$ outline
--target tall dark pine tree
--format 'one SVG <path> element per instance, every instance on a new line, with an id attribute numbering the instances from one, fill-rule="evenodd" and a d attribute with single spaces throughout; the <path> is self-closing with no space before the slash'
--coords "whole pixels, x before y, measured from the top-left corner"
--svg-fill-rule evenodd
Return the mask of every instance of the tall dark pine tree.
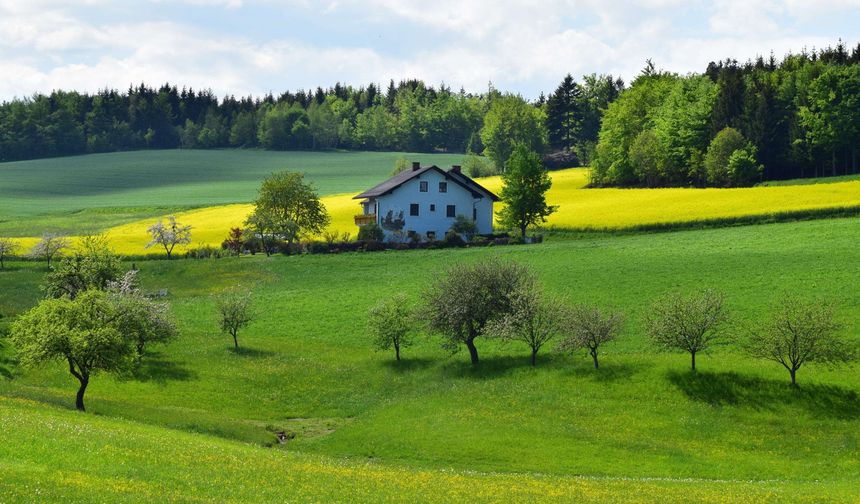
<path id="1" fill-rule="evenodd" d="M 576 83 L 569 73 L 563 80 L 547 102 L 547 117 L 546 121 L 549 135 L 550 146 L 555 149 L 562 150 L 571 150 L 577 142 L 578 131 L 582 117 L 580 100 L 581 92 L 580 86 Z"/>

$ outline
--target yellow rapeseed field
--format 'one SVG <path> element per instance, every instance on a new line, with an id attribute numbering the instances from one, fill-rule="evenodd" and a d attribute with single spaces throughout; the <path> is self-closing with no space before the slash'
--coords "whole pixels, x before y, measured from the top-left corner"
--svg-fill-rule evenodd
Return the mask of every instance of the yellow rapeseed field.
<path id="1" fill-rule="evenodd" d="M 550 217 L 547 227 L 578 230 L 620 230 L 641 226 L 705 221 L 806 210 L 860 206 L 860 180 L 823 184 L 724 189 L 667 188 L 663 189 L 586 189 L 588 170 L 579 168 L 552 172 L 553 185 L 548 195 L 549 204 L 558 205 L 558 211 Z M 188 211 L 176 214 L 179 222 L 192 225 L 193 247 L 203 245 L 220 245 L 231 227 L 239 227 L 252 208 L 251 204 L 232 204 Z M 156 219 L 148 219 L 111 228 L 105 232 L 117 252 L 125 254 L 142 254 L 148 239 L 146 229 Z M 353 239 L 357 231 L 352 218 L 360 210 L 351 193 L 324 197 L 323 201 L 332 217 L 330 230 L 352 233 Z M 499 177 L 490 177 L 479 181 L 490 190 L 499 192 L 502 184 Z M 25 249 L 35 244 L 36 238 L 25 238 L 20 241 Z M 159 253 L 155 248 L 147 252 Z"/>

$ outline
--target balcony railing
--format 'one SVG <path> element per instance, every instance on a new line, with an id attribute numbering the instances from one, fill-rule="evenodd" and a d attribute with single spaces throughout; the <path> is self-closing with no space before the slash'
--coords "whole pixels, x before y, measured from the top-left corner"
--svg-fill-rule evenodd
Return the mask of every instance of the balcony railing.
<path id="1" fill-rule="evenodd" d="M 355 215 L 354 219 L 356 225 L 360 227 L 368 224 L 372 224 L 376 223 L 376 214 L 358 214 L 360 215 Z"/>

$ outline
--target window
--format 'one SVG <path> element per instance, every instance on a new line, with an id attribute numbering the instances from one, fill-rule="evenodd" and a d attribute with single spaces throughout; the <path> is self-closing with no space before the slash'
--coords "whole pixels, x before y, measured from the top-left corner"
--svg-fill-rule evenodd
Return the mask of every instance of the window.
<path id="1" fill-rule="evenodd" d="M 410 204 L 410 216 L 419 216 L 419 204 L 413 204 Z"/>
<path id="2" fill-rule="evenodd" d="M 447 191 L 447 182 L 439 182 L 439 192 L 442 193 L 446 193 Z"/>
<path id="3" fill-rule="evenodd" d="M 446 213 L 447 217 L 452 218 L 456 216 L 456 209 L 455 205 L 447 205 L 446 209 Z"/>
<path id="4" fill-rule="evenodd" d="M 435 204 L 430 204 L 430 210 L 431 212 L 435 212 L 436 206 Z"/>
<path id="5" fill-rule="evenodd" d="M 427 239 L 431 241 L 436 239 L 436 235 L 435 231 L 427 231 L 426 233 Z"/>
<path id="6" fill-rule="evenodd" d="M 420 181 L 419 188 L 420 192 L 428 192 L 428 182 L 426 181 Z"/>

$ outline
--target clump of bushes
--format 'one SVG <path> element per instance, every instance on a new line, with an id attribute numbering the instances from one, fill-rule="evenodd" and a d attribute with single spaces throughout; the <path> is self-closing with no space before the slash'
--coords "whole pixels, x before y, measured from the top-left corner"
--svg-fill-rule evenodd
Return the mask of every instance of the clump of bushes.
<path id="1" fill-rule="evenodd" d="M 474 154 L 470 154 L 465 157 L 462 165 L 463 169 L 469 176 L 473 178 L 494 176 L 499 174 L 499 171 L 491 159 Z"/>

